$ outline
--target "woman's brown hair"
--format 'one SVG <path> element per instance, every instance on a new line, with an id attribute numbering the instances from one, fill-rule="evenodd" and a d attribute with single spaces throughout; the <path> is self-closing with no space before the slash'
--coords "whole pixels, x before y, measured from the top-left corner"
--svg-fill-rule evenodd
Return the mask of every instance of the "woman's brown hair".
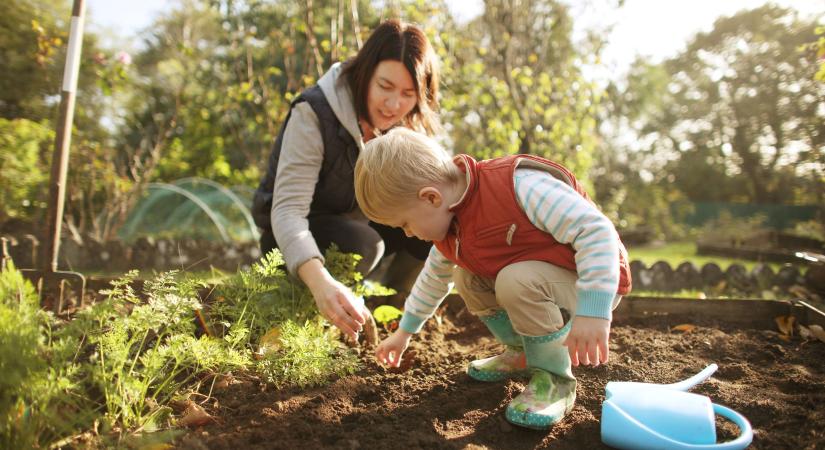
<path id="1" fill-rule="evenodd" d="M 367 96 L 370 81 L 379 63 L 386 60 L 394 60 L 403 63 L 411 75 L 417 95 L 417 103 L 402 121 L 405 126 L 425 132 L 429 135 L 434 135 L 440 128 L 438 117 L 439 106 L 438 101 L 438 85 L 439 81 L 437 59 L 428 39 L 421 29 L 414 25 L 394 19 L 383 22 L 375 29 L 356 56 L 345 62 L 343 74 L 347 75 L 357 116 L 369 119 Z"/>

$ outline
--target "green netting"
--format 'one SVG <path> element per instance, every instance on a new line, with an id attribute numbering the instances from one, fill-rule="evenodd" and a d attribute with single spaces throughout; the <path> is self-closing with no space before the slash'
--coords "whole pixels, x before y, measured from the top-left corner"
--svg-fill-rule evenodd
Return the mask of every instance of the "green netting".
<path id="1" fill-rule="evenodd" d="M 232 242 L 244 242 L 258 240 L 259 234 L 247 207 L 251 202 L 252 190 L 246 187 L 235 187 L 231 189 L 209 180 L 198 178 L 184 178 L 172 184 L 162 183 L 150 183 L 145 194 L 132 211 L 119 232 L 119 237 L 126 242 L 131 242 L 142 236 L 162 237 L 180 239 L 188 238 Z"/>

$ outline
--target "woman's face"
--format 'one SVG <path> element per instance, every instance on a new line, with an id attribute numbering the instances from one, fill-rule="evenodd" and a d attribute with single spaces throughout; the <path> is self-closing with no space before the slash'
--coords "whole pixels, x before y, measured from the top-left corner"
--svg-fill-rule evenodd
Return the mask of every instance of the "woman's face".
<path id="1" fill-rule="evenodd" d="M 387 130 L 402 120 L 415 106 L 417 102 L 417 96 L 412 77 L 402 62 L 393 60 L 384 60 L 378 64 L 370 81 L 367 97 L 367 106 L 370 121 L 374 128 L 382 130 Z"/>

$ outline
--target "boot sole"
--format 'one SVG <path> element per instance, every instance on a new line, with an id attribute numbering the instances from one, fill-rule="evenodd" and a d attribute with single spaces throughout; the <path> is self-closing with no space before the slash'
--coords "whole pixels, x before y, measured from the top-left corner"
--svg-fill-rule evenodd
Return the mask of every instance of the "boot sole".
<path id="1" fill-rule="evenodd" d="M 478 381 L 487 382 L 495 382 L 513 378 L 528 376 L 529 372 L 528 370 L 510 371 L 485 371 L 477 369 L 472 366 L 468 366 L 467 371 L 468 376 Z"/>
<path id="2" fill-rule="evenodd" d="M 570 407 L 566 408 L 562 414 L 556 417 L 529 412 L 520 412 L 508 406 L 505 413 L 505 417 L 511 424 L 536 430 L 548 430 L 555 424 L 561 421 L 572 409 L 572 404 Z"/>

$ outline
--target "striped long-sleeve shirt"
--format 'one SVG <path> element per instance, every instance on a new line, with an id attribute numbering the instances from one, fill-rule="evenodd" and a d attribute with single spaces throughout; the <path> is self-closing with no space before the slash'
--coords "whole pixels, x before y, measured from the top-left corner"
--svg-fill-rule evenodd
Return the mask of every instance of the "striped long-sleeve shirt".
<path id="1" fill-rule="evenodd" d="M 525 168 L 519 168 L 515 170 L 514 183 L 517 201 L 533 225 L 552 236 L 560 243 L 570 244 L 574 248 L 578 279 L 576 285 L 578 298 L 577 315 L 610 319 L 612 303 L 617 291 L 619 280 L 619 237 L 612 223 L 591 203 L 562 181 L 541 170 Z M 419 332 L 423 324 L 434 312 L 452 288 L 452 274 L 455 264 L 433 247 L 405 303 L 405 310 L 400 325 L 402 329 L 414 333 Z"/>

